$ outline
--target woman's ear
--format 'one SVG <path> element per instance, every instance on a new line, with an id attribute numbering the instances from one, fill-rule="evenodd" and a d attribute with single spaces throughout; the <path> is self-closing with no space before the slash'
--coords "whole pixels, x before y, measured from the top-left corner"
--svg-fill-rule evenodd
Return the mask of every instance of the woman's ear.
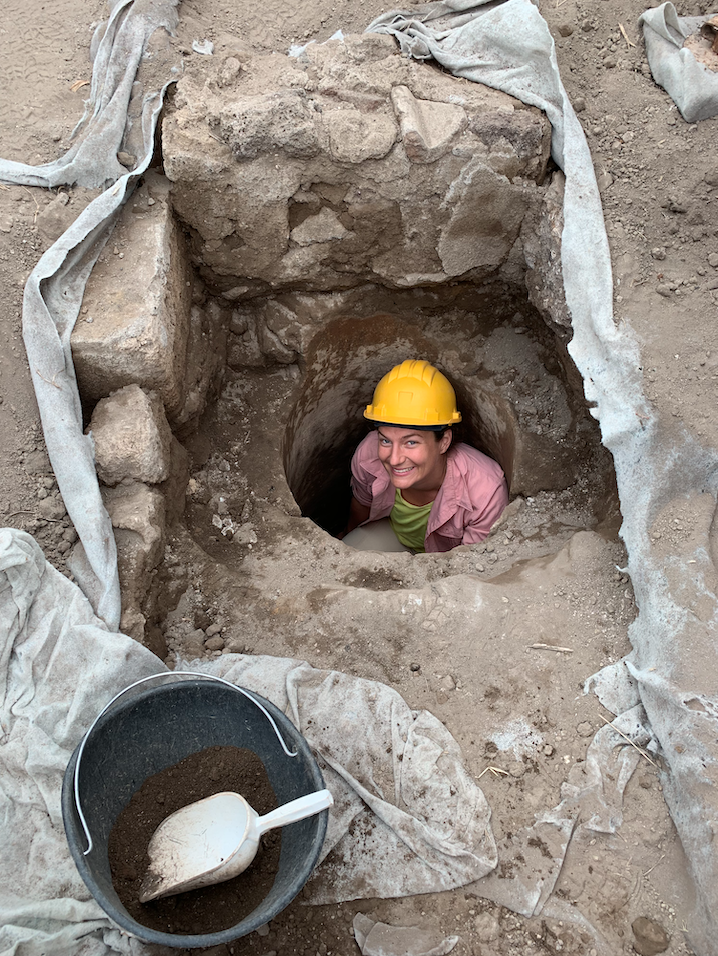
<path id="1" fill-rule="evenodd" d="M 448 428 L 443 434 L 440 441 L 440 453 L 445 454 L 448 450 L 452 441 L 452 429 Z"/>

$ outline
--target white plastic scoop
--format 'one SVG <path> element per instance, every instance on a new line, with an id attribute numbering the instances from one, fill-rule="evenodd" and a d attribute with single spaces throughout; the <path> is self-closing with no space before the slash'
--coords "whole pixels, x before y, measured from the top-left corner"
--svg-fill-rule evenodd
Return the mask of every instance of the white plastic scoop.
<path id="1" fill-rule="evenodd" d="M 266 831 L 298 821 L 320 812 L 334 804 L 330 790 L 325 789 L 301 797 L 260 817 L 242 796 L 234 792 L 222 792 L 181 808 L 169 816 L 158 826 L 148 845 L 149 867 L 142 882 L 139 898 L 141 903 L 228 880 L 242 873 L 252 862 L 257 852 L 260 838 Z"/>

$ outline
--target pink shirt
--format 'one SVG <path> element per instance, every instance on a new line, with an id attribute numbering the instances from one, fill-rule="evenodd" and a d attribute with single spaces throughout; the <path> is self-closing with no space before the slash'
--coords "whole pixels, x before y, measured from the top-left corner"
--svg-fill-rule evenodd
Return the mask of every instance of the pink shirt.
<path id="1" fill-rule="evenodd" d="M 474 544 L 484 539 L 508 502 L 508 491 L 503 471 L 495 461 L 463 442 L 451 446 L 447 454 L 446 475 L 429 514 L 425 544 L 426 552 L 445 552 L 461 544 Z M 369 522 L 375 521 L 390 515 L 395 499 L 395 490 L 388 473 L 378 456 L 378 431 L 372 431 L 357 447 L 351 462 L 352 477 L 351 484 L 353 495 L 361 504 L 370 508 Z"/>

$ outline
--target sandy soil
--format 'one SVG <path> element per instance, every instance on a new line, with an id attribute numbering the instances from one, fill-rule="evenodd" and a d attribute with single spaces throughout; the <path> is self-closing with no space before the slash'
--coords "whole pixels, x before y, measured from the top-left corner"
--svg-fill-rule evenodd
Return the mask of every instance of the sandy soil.
<path id="1" fill-rule="evenodd" d="M 499 847 L 508 853 L 511 832 L 559 801 L 559 788 L 608 713 L 579 692 L 584 680 L 599 667 L 629 651 L 627 629 L 635 613 L 629 582 L 618 571 L 624 556 L 614 528 L 574 536 L 545 534 L 530 566 L 515 567 L 515 537 L 526 533 L 526 509 L 489 546 L 436 561 L 352 556 L 317 529 L 310 538 L 317 562 L 289 553 L 287 568 L 272 563 L 272 536 L 286 531 L 288 521 L 257 476 L 253 520 L 264 531 L 255 549 L 233 547 L 212 533 L 208 500 L 225 486 L 226 462 L 241 466 L 236 433 L 226 427 L 233 399 L 230 388 L 207 422 L 218 442 L 214 454 L 203 439 L 189 444 L 198 495 L 191 501 L 186 526 L 176 529 L 168 550 L 163 582 L 168 605 L 181 604 L 159 630 L 173 654 L 208 653 L 203 643 L 210 625 L 220 624 L 225 650 L 282 654 L 389 682 L 415 707 L 434 711 L 458 739 L 476 777 L 490 764 L 508 772 L 482 776 Z M 718 120 L 688 126 L 649 74 L 637 21 L 645 6 L 641 0 L 552 0 L 541 7 L 555 37 L 561 74 L 589 138 L 602 194 L 614 266 L 616 321 L 629 323 L 640 342 L 646 393 L 667 436 L 688 429 L 704 446 L 718 446 L 718 352 L 711 335 L 718 285 L 718 236 L 713 209 L 718 181 Z M 451 893 L 396 901 L 368 901 L 314 908 L 295 903 L 261 936 L 255 934 L 216 954 L 357 953 L 349 927 L 357 910 L 398 925 L 416 923 L 460 935 L 455 954 L 633 952 L 632 921 L 644 915 L 660 923 L 670 936 L 668 954 L 690 953 L 684 931 L 693 899 L 682 850 L 662 799 L 655 769 L 643 761 L 627 787 L 623 825 L 615 836 L 585 835 L 574 840 L 555 895 L 589 920 L 605 940 L 604 950 L 583 925 L 558 917 L 526 920 L 483 899 L 480 884 Z M 61 569 L 74 538 L 47 461 L 20 333 L 23 282 L 39 257 L 91 198 L 86 190 L 62 189 L 56 197 L 35 189 L 0 187 L 0 445 L 0 513 L 3 523 L 33 532 L 50 560 Z M 0 155 L 37 164 L 60 156 L 82 111 L 83 89 L 72 93 L 72 83 L 90 78 L 89 48 L 93 24 L 106 14 L 104 3 L 69 0 L 5 0 L 0 28 L 0 71 L 4 78 Z M 285 50 L 291 42 L 328 38 L 337 28 L 359 33 L 385 6 L 376 0 L 312 0 L 288 5 L 272 0 L 248 10 L 236 0 L 184 0 L 177 44 L 188 49 L 193 39 L 237 33 L 261 50 Z M 457 592 L 444 589 L 443 580 L 478 572 L 498 585 L 483 634 L 448 642 L 445 631 Z M 432 587 L 437 601 L 416 628 L 387 641 L 380 622 L 402 587 Z M 532 765 L 490 741 L 516 714 L 528 715 L 543 740 Z M 377 613 L 348 628 L 354 606 L 369 589 L 377 593 Z M 537 658 L 526 646 L 541 639 L 575 648 L 574 653 Z M 654 532 L 676 543 L 685 530 L 678 519 Z M 247 408 L 263 405 L 266 385 L 257 384 L 245 396 Z M 700 0 L 687 0 L 678 11 L 689 16 L 707 11 Z"/>

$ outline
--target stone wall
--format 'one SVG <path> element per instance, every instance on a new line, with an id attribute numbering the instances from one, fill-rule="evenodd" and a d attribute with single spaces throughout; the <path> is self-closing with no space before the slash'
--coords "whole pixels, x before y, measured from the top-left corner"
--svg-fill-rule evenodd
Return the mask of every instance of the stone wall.
<path id="1" fill-rule="evenodd" d="M 167 523 L 182 514 L 188 473 L 188 456 L 173 431 L 181 436 L 195 427 L 226 363 L 226 338 L 230 312 L 206 298 L 191 269 L 184 234 L 173 213 L 166 178 L 151 172 L 123 208 L 113 233 L 88 281 L 80 314 L 70 341 L 83 404 L 94 407 L 89 428 L 94 438 L 96 462 L 103 498 L 115 530 L 122 600 L 121 630 L 141 640 L 145 637 L 146 602 L 155 570 L 163 557 Z"/>
<path id="2" fill-rule="evenodd" d="M 233 301 L 270 291 L 340 290 L 371 282 L 397 288 L 442 284 L 458 279 L 478 282 L 495 274 L 507 260 L 528 211 L 540 204 L 549 153 L 550 127 L 543 114 L 499 92 L 446 75 L 438 67 L 402 58 L 393 38 L 365 35 L 308 47 L 302 57 L 241 55 L 220 58 L 180 80 L 162 131 L 166 175 L 174 182 L 173 205 L 192 235 L 192 258 L 212 287 Z"/>

